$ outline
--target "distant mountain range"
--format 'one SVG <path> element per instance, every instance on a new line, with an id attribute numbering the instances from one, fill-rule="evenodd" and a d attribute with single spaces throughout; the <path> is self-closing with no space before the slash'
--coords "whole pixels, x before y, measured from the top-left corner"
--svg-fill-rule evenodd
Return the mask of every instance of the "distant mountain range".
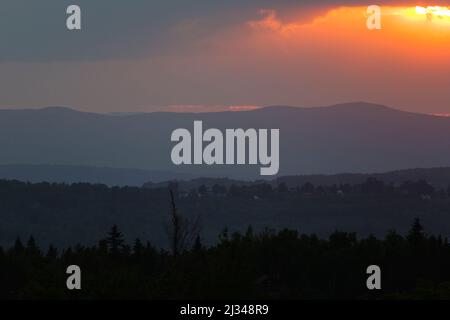
<path id="1" fill-rule="evenodd" d="M 194 177 L 188 174 L 176 173 L 165 171 L 131 169 L 100 167 L 78 166 L 62 165 L 0 165 L 0 179 L 13 180 L 36 183 L 42 182 L 59 183 L 78 183 L 105 184 L 109 186 L 140 186 L 150 181 L 156 183 L 169 180 L 178 179 L 184 176 L 184 179 L 189 179 Z"/>
<path id="2" fill-rule="evenodd" d="M 405 112 L 379 105 L 360 103 L 343 104 L 329 107 L 302 108 L 278 106 L 243 112 L 198 113 L 158 113 L 111 115 L 79 112 L 71 109 L 55 107 L 37 110 L 0 110 L 0 164 L 57 164 L 63 167 L 45 167 L 42 176 L 46 176 L 45 171 L 60 172 L 62 176 L 71 177 L 68 181 L 85 180 L 94 183 L 96 179 L 115 184 L 124 179 L 125 183 L 136 184 L 146 181 L 158 182 L 168 178 L 211 177 L 227 177 L 233 179 L 259 179 L 259 166 L 189 166 L 177 167 L 171 163 L 170 154 L 173 145 L 170 141 L 171 132 L 178 128 L 192 129 L 194 120 L 202 120 L 205 128 L 280 128 L 280 176 L 304 174 L 322 174 L 382 172 L 406 168 L 418 168 L 445 167 L 450 165 L 450 118 Z M 23 181 L 34 167 L 9 167 L 0 168 L 3 177 L 13 177 L 13 171 Z M 95 173 L 86 167 L 139 168 L 134 171 L 108 171 L 109 169 L 98 169 Z M 105 178 L 111 174 L 135 178 Z M 30 180 L 35 181 L 41 177 L 30 173 Z M 77 169 L 71 168 L 67 174 L 67 166 L 81 166 Z M 104 177 L 99 179 L 98 172 L 103 170 Z M 60 181 L 59 175 L 52 178 Z"/>

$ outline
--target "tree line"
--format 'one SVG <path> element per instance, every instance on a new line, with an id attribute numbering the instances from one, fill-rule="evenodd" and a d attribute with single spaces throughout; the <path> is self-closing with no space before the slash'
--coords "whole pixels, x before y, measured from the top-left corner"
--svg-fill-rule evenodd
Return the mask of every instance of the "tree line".
<path id="1" fill-rule="evenodd" d="M 209 196 L 255 196 L 264 198 L 285 195 L 332 196 L 359 195 L 388 195 L 395 196 L 424 197 L 437 196 L 445 198 L 450 196 L 450 184 L 447 189 L 441 188 L 436 188 L 425 180 L 408 181 L 398 184 L 384 182 L 373 177 L 369 177 L 363 183 L 357 184 L 351 184 L 347 183 L 327 185 L 315 185 L 309 182 L 299 186 L 289 186 L 284 182 L 279 183 L 275 186 L 266 182 L 260 182 L 244 184 L 232 184 L 229 186 L 219 184 L 215 184 L 209 187 L 205 185 L 201 185 L 197 188 L 191 188 L 188 190 L 178 190 L 178 184 L 175 182 L 169 183 L 169 188 L 175 190 L 183 196 L 191 198 Z"/>
<path id="2" fill-rule="evenodd" d="M 131 243 L 126 243 L 123 234 L 116 225 L 94 246 L 74 245 L 58 251 L 52 244 L 45 250 L 38 247 L 34 238 L 30 237 L 24 244 L 19 238 L 11 248 L 0 248 L 0 298 L 5 299 L 243 299 L 419 299 L 450 299 L 450 246 L 447 240 L 441 236 L 427 235 L 419 220 L 415 220 L 408 234 L 401 235 L 394 231 L 389 232 L 382 240 L 371 236 L 359 239 L 355 233 L 336 231 L 326 239 L 286 229 L 277 232 L 267 229 L 256 234 L 250 226 L 245 233 L 229 233 L 226 229 L 219 235 L 217 244 L 208 247 L 203 244 L 199 233 L 190 242 L 186 241 L 180 244 L 183 232 L 188 232 L 173 221 L 172 231 L 168 233 L 169 246 L 165 249 L 158 249 L 148 242 L 137 239 Z M 65 285 L 66 277 L 65 271 L 68 265 L 78 265 L 82 270 L 82 291 L 68 291 Z M 366 267 L 374 264 L 380 266 L 382 273 L 382 289 L 374 291 L 366 290 Z M 169 215 L 181 218 L 174 207 Z"/>

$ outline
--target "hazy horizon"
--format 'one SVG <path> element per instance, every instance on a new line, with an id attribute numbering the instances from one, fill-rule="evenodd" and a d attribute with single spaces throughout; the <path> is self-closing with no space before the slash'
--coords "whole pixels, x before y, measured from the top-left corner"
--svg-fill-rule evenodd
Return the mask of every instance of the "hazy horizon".
<path id="1" fill-rule="evenodd" d="M 411 111 L 394 106 L 365 101 L 351 101 L 347 102 L 341 102 L 328 105 L 301 106 L 295 105 L 285 105 L 277 104 L 273 105 L 251 106 L 242 105 L 222 106 L 190 106 L 190 108 L 185 108 L 179 109 L 178 106 L 168 106 L 149 111 L 127 110 L 107 112 L 83 110 L 84 109 L 70 106 L 57 105 L 41 106 L 22 106 L 13 108 L 9 107 L 0 107 L 0 111 L 23 111 L 32 110 L 36 111 L 50 109 L 65 109 L 78 112 L 99 114 L 104 115 L 121 116 L 145 114 L 158 113 L 200 113 L 238 112 L 246 112 L 269 108 L 294 108 L 303 109 L 326 108 L 331 108 L 346 105 L 356 105 L 360 104 L 365 105 L 380 106 L 399 111 L 413 113 L 442 117 L 449 117 L 450 113 L 429 113 L 418 111 Z"/>

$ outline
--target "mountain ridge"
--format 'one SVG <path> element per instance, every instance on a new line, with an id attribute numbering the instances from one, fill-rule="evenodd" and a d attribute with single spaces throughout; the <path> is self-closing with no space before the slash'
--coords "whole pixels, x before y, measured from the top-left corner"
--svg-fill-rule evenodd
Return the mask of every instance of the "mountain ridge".
<path id="1" fill-rule="evenodd" d="M 135 112 L 123 111 L 103 113 L 79 110 L 78 109 L 66 106 L 50 106 L 35 108 L 4 108 L 0 109 L 0 112 L 22 112 L 26 111 L 39 112 L 69 112 L 109 116 L 115 116 L 119 115 L 125 117 L 129 116 L 131 117 L 145 115 L 170 114 L 209 114 L 232 113 L 257 113 L 262 111 L 285 110 L 316 110 L 339 109 L 352 109 L 356 108 L 361 109 L 381 109 L 422 115 L 426 115 L 439 117 L 438 115 L 407 111 L 376 103 L 361 101 L 353 101 L 355 102 L 340 103 L 328 105 L 308 107 L 289 105 L 269 105 L 254 109 L 249 110 L 235 111 L 229 110 L 225 111 L 197 112 L 177 112 L 167 111 Z"/>
<path id="2" fill-rule="evenodd" d="M 134 168 L 203 176 L 254 179 L 259 179 L 259 166 L 174 166 L 169 155 L 174 144 L 170 141 L 171 132 L 179 128 L 193 129 L 194 120 L 203 121 L 204 128 L 215 128 L 222 130 L 229 128 L 280 128 L 280 176 L 303 174 L 336 174 L 342 172 L 382 172 L 414 167 L 444 167 L 450 165 L 450 142 L 446 137 L 450 136 L 450 118 L 407 112 L 375 104 L 354 102 L 326 107 L 303 107 L 275 106 L 242 112 L 180 113 L 160 112 L 118 116 L 74 111 L 66 108 L 54 107 L 41 110 L 29 109 L 20 111 L 0 110 L 0 164 L 22 163 L 37 164 L 81 165 L 93 167 Z"/>

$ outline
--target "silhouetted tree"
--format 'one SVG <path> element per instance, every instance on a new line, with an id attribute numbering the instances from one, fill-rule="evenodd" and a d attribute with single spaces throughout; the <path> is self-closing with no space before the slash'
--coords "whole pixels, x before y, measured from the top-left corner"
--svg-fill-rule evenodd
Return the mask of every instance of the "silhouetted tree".
<path id="1" fill-rule="evenodd" d="M 117 225 L 113 225 L 110 232 L 109 231 L 108 236 L 106 239 L 106 243 L 107 243 L 111 253 L 113 254 L 117 254 L 122 247 L 124 243 L 123 235 L 122 234 L 118 229 Z"/>
<path id="2" fill-rule="evenodd" d="M 24 252 L 25 251 L 25 247 L 24 247 L 22 242 L 20 238 L 18 237 L 15 241 L 15 243 L 13 249 L 14 253 L 16 254 L 20 254 Z"/>
<path id="3" fill-rule="evenodd" d="M 425 238 L 424 229 L 421 223 L 419 218 L 416 218 L 414 221 L 412 226 L 408 234 L 407 238 L 410 243 L 414 245 L 418 245 L 418 244 L 422 243 Z"/>
<path id="4" fill-rule="evenodd" d="M 58 255 L 58 252 L 56 248 L 52 245 L 50 245 L 48 250 L 47 253 L 46 257 L 50 259 L 56 259 Z"/>
<path id="5" fill-rule="evenodd" d="M 202 244 L 200 235 L 197 235 L 195 239 L 193 247 L 193 251 L 197 252 L 202 250 L 203 249 L 203 245 Z"/>
<path id="6" fill-rule="evenodd" d="M 35 256 L 40 254 L 40 252 L 36 244 L 35 240 L 33 236 L 30 236 L 29 240 L 27 241 L 27 245 L 25 249 L 25 250 L 27 253 L 28 254 L 33 256 L 33 255 Z"/>
<path id="7" fill-rule="evenodd" d="M 180 215 L 177 210 L 173 193 L 174 192 L 170 191 L 170 201 L 171 205 L 170 216 L 170 224 L 166 228 L 166 232 L 168 236 L 169 240 L 169 245 L 173 256 L 176 257 L 181 253 L 187 248 L 188 248 L 199 232 L 199 218 L 197 215 L 192 221 Z"/>
<path id="8" fill-rule="evenodd" d="M 133 252 L 135 256 L 140 257 L 142 254 L 144 250 L 144 247 L 140 239 L 138 237 L 135 241 L 133 248 Z"/>

